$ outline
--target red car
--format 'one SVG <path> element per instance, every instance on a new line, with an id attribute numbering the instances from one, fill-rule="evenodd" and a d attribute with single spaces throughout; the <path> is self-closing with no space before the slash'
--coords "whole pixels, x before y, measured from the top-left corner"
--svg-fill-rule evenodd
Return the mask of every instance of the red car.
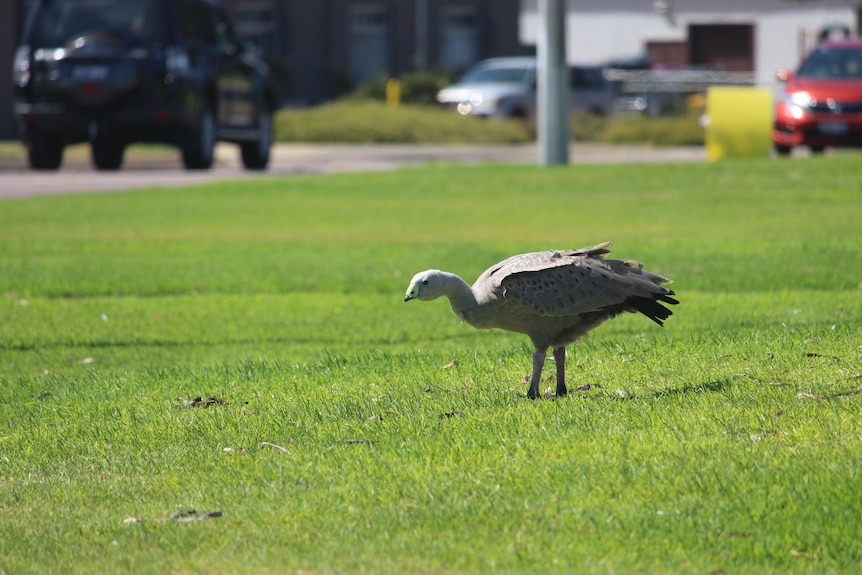
<path id="1" fill-rule="evenodd" d="M 825 147 L 862 147 L 862 40 L 842 40 L 822 42 L 808 54 L 794 75 L 782 69 L 777 76 L 786 82 L 783 93 L 776 101 L 772 138 L 776 151 L 783 156 L 789 154 L 793 146 L 806 145 L 815 153 L 823 151 Z"/>

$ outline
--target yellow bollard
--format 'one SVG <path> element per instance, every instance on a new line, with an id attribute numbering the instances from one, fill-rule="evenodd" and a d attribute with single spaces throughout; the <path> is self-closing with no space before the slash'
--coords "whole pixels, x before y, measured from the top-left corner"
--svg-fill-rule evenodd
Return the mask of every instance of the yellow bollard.
<path id="1" fill-rule="evenodd" d="M 708 122 L 706 129 L 706 145 L 708 158 L 712 161 L 727 157 L 768 157 L 771 149 L 771 134 L 773 118 L 773 93 L 767 89 L 743 87 L 716 86 L 708 88 L 707 94 L 706 111 Z"/>
<path id="2" fill-rule="evenodd" d="M 400 105 L 400 81 L 396 79 L 388 79 L 386 85 L 386 98 L 387 106 L 396 107 Z"/>

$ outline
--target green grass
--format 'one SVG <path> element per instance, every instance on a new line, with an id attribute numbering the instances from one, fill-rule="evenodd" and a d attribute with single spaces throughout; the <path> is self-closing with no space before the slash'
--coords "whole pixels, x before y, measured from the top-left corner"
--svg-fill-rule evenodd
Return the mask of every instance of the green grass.
<path id="1" fill-rule="evenodd" d="M 859 495 L 862 454 L 862 259 L 862 171 L 856 154 L 807 161 L 743 161 L 712 164 L 572 166 L 545 170 L 529 166 L 432 166 L 385 173 L 236 181 L 198 187 L 2 201 L 0 208 L 0 573 L 542 573 L 855 573 L 862 562 L 862 506 Z M 413 272 L 436 266 L 473 278 L 489 265 L 516 251 L 586 245 L 614 239 L 616 256 L 644 260 L 648 269 L 671 276 L 681 303 L 663 330 L 634 314 L 615 319 L 570 348 L 569 377 L 572 387 L 591 386 L 564 399 L 530 402 L 524 397 L 532 350 L 522 335 L 477 331 L 459 323 L 444 301 L 404 304 L 401 297 Z M 223 516 L 189 523 L 170 520 L 179 508 Z M 219 405 L 182 408 L 195 397 L 216 397 Z"/>

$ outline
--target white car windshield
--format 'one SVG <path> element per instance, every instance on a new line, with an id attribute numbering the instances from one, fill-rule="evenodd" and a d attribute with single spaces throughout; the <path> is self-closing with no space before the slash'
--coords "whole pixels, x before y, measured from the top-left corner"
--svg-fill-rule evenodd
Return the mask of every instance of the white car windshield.
<path id="1" fill-rule="evenodd" d="M 462 78 L 462 83 L 527 83 L 530 72 L 529 68 L 519 67 L 482 67 L 471 70 Z"/>

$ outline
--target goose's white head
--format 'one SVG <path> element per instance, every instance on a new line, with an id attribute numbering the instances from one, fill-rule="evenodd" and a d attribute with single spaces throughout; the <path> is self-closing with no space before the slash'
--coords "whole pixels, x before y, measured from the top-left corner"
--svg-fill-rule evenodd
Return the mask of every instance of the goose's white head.
<path id="1" fill-rule="evenodd" d="M 443 291 L 444 279 L 441 271 L 432 269 L 417 273 L 412 279 L 406 292 L 404 299 L 405 302 L 415 299 L 427 301 L 435 299 L 443 295 Z"/>

